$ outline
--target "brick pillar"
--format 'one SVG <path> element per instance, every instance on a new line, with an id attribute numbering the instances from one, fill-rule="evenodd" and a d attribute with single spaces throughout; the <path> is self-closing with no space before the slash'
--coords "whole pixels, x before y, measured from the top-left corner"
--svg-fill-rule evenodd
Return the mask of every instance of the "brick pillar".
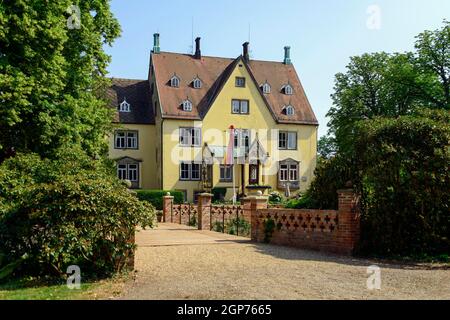
<path id="1" fill-rule="evenodd" d="M 338 196 L 338 236 L 339 246 L 341 249 L 343 254 L 352 254 L 359 240 L 360 230 L 359 198 L 352 189 L 337 190 Z"/>
<path id="2" fill-rule="evenodd" d="M 163 222 L 169 222 L 173 223 L 172 218 L 172 208 L 174 197 L 170 195 L 170 191 L 169 193 L 168 191 L 166 196 L 163 196 L 163 205 L 162 203 L 163 211 Z"/>
<path id="3" fill-rule="evenodd" d="M 258 231 L 257 230 L 258 226 L 256 225 L 257 217 L 257 210 L 264 209 L 268 209 L 268 196 L 263 196 L 261 191 L 259 191 L 257 196 L 250 196 L 242 199 L 244 214 L 245 219 L 250 219 L 248 220 L 251 224 L 251 238 L 254 242 L 257 238 Z"/>
<path id="4" fill-rule="evenodd" d="M 210 214 L 212 199 L 213 195 L 208 193 L 203 193 L 198 196 L 198 199 L 198 230 L 210 230 Z"/>

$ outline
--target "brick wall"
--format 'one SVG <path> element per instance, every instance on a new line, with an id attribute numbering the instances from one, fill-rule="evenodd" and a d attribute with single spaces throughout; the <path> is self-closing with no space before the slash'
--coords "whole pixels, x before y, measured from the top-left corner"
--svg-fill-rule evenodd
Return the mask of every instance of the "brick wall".
<path id="1" fill-rule="evenodd" d="M 259 242 L 268 242 L 272 244 L 289 246 L 306 249 L 323 251 L 348 255 L 352 254 L 359 238 L 359 222 L 358 199 L 351 190 L 338 190 L 339 204 L 339 210 L 314 210 L 292 209 L 257 209 L 251 211 L 252 217 L 252 240 Z M 266 232 L 265 224 L 270 218 L 274 223 L 273 233 Z"/>

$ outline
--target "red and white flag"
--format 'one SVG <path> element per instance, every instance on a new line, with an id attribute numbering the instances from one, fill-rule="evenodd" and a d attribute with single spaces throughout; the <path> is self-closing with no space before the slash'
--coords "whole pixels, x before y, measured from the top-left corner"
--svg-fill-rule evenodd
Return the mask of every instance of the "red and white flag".
<path id="1" fill-rule="evenodd" d="M 227 147 L 225 158 L 225 165 L 233 165 L 234 163 L 234 146 L 235 130 L 233 125 L 231 125 L 230 128 L 230 134 L 229 143 Z"/>

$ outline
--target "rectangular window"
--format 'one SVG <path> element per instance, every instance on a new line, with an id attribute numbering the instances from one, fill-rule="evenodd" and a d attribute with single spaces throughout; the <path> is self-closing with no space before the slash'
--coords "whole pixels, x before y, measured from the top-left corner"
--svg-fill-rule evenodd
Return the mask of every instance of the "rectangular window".
<path id="1" fill-rule="evenodd" d="M 201 146 L 201 129 L 199 128 L 180 128 L 179 132 L 180 136 L 180 145 L 185 146 Z"/>
<path id="2" fill-rule="evenodd" d="M 288 181 L 288 166 L 287 164 L 283 164 L 281 165 L 280 166 L 280 173 L 279 171 L 280 177 L 280 181 Z"/>
<path id="3" fill-rule="evenodd" d="M 190 162 L 181 162 L 180 165 L 180 180 L 186 180 L 188 181 L 193 180 L 197 181 L 201 179 L 201 164 Z"/>
<path id="4" fill-rule="evenodd" d="M 118 165 L 117 170 L 118 179 L 122 180 L 126 180 L 127 178 L 127 165 Z"/>
<path id="5" fill-rule="evenodd" d="M 298 165 L 294 164 L 290 164 L 289 169 L 289 180 L 292 181 L 298 181 Z"/>
<path id="6" fill-rule="evenodd" d="M 250 146 L 250 130 L 248 129 L 235 129 L 234 143 L 234 147 L 237 148 L 245 148 L 245 153 L 248 154 Z"/>
<path id="7" fill-rule="evenodd" d="M 235 114 L 249 114 L 249 101 L 247 100 L 232 99 L 232 113 Z"/>
<path id="8" fill-rule="evenodd" d="M 232 165 L 220 165 L 220 181 L 225 182 L 233 181 L 232 180 Z"/>
<path id="9" fill-rule="evenodd" d="M 288 132 L 280 131 L 279 133 L 278 148 L 284 150 L 296 150 L 297 148 L 297 132 Z"/>
<path id="10" fill-rule="evenodd" d="M 138 149 L 138 132 L 136 131 L 116 131 L 115 134 L 115 148 L 118 149 Z"/>
<path id="11" fill-rule="evenodd" d="M 236 87 L 245 87 L 245 80 L 247 80 L 243 77 L 236 77 L 235 84 Z"/>
<path id="12" fill-rule="evenodd" d="M 128 167 L 128 179 L 133 182 L 139 181 L 138 180 L 138 165 L 134 164 L 129 164 Z"/>

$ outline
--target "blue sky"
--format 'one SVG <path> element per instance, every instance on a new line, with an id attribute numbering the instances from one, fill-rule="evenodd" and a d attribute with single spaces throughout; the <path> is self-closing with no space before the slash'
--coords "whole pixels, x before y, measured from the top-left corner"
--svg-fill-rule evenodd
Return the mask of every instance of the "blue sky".
<path id="1" fill-rule="evenodd" d="M 450 0 L 381 0 L 377 1 L 359 0 L 293 0 L 289 1 L 247 0 L 173 0 L 169 1 L 143 0 L 112 0 L 112 10 L 122 26 L 122 35 L 107 52 L 112 56 L 112 62 L 109 68 L 110 76 L 137 79 L 147 79 L 149 56 L 152 45 L 152 34 L 158 31 L 161 35 L 161 50 L 184 53 L 191 52 L 192 30 L 192 20 L 194 20 L 194 37 L 198 36 L 202 37 L 202 54 L 211 56 L 236 57 L 241 53 L 242 43 L 250 39 L 251 58 L 262 60 L 281 61 L 284 53 L 283 48 L 286 44 L 291 46 L 291 57 L 320 124 L 319 134 L 324 135 L 327 131 L 327 120 L 325 116 L 331 105 L 330 95 L 333 91 L 334 74 L 345 71 L 350 56 L 376 51 L 401 52 L 413 49 L 414 37 L 425 29 L 435 29 L 441 26 L 444 18 L 450 21 Z M 379 29 L 367 28 L 367 22 L 371 15 L 367 8 L 376 4 L 380 10 Z"/>

